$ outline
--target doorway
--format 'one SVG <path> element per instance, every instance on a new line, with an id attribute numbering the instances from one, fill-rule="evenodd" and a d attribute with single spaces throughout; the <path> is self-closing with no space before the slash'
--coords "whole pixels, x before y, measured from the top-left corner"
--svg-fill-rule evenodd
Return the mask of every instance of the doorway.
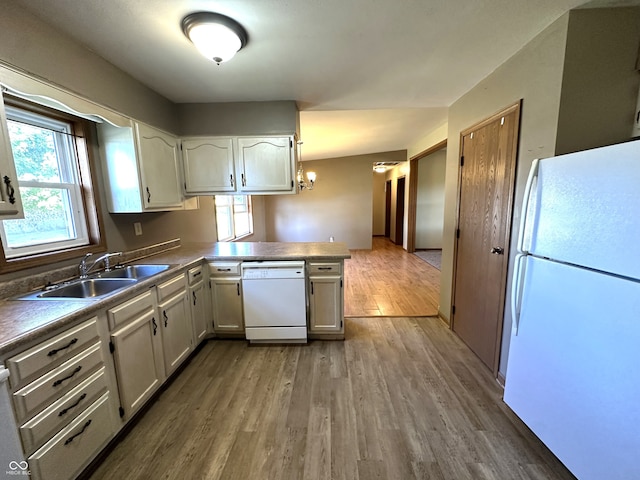
<path id="1" fill-rule="evenodd" d="M 520 101 L 498 113 L 462 132 L 460 146 L 461 150 L 459 175 L 458 222 L 456 234 L 452 315 L 452 329 L 496 375 L 498 367 L 505 299 L 513 198 L 520 114 Z"/>
<path id="2" fill-rule="evenodd" d="M 403 245 L 404 235 L 404 222 L 405 200 L 405 193 L 406 177 L 401 177 L 397 179 L 396 198 L 395 230 L 395 238 L 394 243 L 401 246 Z"/>

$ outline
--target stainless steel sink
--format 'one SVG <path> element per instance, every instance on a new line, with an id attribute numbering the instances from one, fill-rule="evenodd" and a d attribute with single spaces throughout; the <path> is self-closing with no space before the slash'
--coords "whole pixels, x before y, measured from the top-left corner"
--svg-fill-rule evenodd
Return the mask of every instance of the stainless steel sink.
<path id="1" fill-rule="evenodd" d="M 20 298 L 23 299 L 95 299 L 112 293 L 118 290 L 132 285 L 136 283 L 136 279 L 115 279 L 97 278 L 95 279 L 84 279 L 46 291 L 33 293 Z"/>
<path id="2" fill-rule="evenodd" d="M 152 264 L 146 265 L 131 265 L 120 268 L 115 268 L 107 272 L 103 272 L 97 275 L 96 278 L 113 279 L 135 279 L 137 280 L 149 277 L 162 272 L 170 268 L 171 265 L 164 265 L 160 264 L 156 265 Z"/>
<path id="3" fill-rule="evenodd" d="M 169 269 L 171 265 L 164 264 L 132 265 L 92 275 L 90 278 L 81 279 L 49 287 L 47 289 L 34 292 L 14 298 L 18 300 L 94 300 L 105 297 L 121 289 L 134 285 L 139 281 L 157 274 Z"/>

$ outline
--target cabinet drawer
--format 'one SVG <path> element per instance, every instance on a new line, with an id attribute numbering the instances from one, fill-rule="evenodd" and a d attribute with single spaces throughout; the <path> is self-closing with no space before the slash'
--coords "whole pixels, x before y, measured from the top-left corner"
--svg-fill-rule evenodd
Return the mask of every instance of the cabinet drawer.
<path id="1" fill-rule="evenodd" d="M 107 383 L 104 366 L 88 378 L 61 398 L 35 417 L 20 427 L 20 432 L 27 455 L 40 446 L 57 431 L 72 420 L 76 415 L 89 405 L 99 396 L 107 390 Z"/>
<path id="2" fill-rule="evenodd" d="M 188 278 L 188 283 L 190 286 L 195 284 L 203 279 L 203 266 L 199 266 L 188 270 L 187 274 Z"/>
<path id="3" fill-rule="evenodd" d="M 57 434 L 50 441 L 28 458 L 29 466 L 34 480 L 65 479 L 74 478 L 110 439 L 114 432 L 114 425 L 109 398 L 109 393 L 105 393 L 71 423 Z"/>
<path id="4" fill-rule="evenodd" d="M 328 274 L 341 274 L 341 265 L 338 261 L 334 263 L 308 263 L 309 275 Z"/>
<path id="5" fill-rule="evenodd" d="M 240 265 L 241 267 L 241 262 L 216 262 L 214 263 L 209 263 L 210 275 L 213 276 L 239 276 L 241 272 Z"/>
<path id="6" fill-rule="evenodd" d="M 62 395 L 72 387 L 78 384 L 103 362 L 100 343 L 96 343 L 87 349 L 13 394 L 18 420 L 22 421 L 42 407 L 44 403 Z"/>
<path id="7" fill-rule="evenodd" d="M 158 302 L 161 302 L 181 291 L 186 291 L 186 282 L 185 275 L 180 275 L 176 277 L 157 286 L 158 298 Z"/>
<path id="8" fill-rule="evenodd" d="M 153 298 L 151 292 L 148 291 L 133 298 L 114 308 L 108 310 L 108 318 L 110 330 L 113 330 L 129 321 L 130 320 L 139 316 L 147 310 L 153 310 Z"/>
<path id="9" fill-rule="evenodd" d="M 85 348 L 88 343 L 98 338 L 97 317 L 93 318 L 22 353 L 8 360 L 7 365 L 10 372 L 9 380 L 14 389 L 24 384 L 35 374 L 57 364 L 62 360 L 70 357 Z"/>

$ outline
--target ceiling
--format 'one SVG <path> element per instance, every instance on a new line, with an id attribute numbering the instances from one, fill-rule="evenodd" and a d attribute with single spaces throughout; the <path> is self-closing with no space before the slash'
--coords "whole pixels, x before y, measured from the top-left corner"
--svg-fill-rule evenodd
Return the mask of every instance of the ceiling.
<path id="1" fill-rule="evenodd" d="M 580 0 L 140 0 L 14 0 L 27 10 L 56 27 L 152 89 L 176 103 L 295 100 L 301 112 L 301 134 L 304 160 L 328 158 L 405 149 L 447 121 L 447 107 L 510 57 L 556 19 L 570 9 L 586 3 Z M 218 65 L 203 58 L 182 33 L 180 23 L 183 16 L 196 11 L 211 11 L 230 16 L 243 25 L 249 36 L 248 44 L 231 61 Z M 600 0 L 604 4 L 618 3 Z"/>

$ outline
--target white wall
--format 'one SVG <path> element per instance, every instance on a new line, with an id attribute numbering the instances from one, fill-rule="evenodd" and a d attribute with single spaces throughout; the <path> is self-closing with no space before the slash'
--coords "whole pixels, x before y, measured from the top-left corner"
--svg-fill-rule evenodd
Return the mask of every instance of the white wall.
<path id="1" fill-rule="evenodd" d="M 444 195 L 446 160 L 446 149 L 442 149 L 418 160 L 418 172 L 416 216 L 416 232 L 415 245 L 416 249 L 441 249 L 444 217 Z"/>

